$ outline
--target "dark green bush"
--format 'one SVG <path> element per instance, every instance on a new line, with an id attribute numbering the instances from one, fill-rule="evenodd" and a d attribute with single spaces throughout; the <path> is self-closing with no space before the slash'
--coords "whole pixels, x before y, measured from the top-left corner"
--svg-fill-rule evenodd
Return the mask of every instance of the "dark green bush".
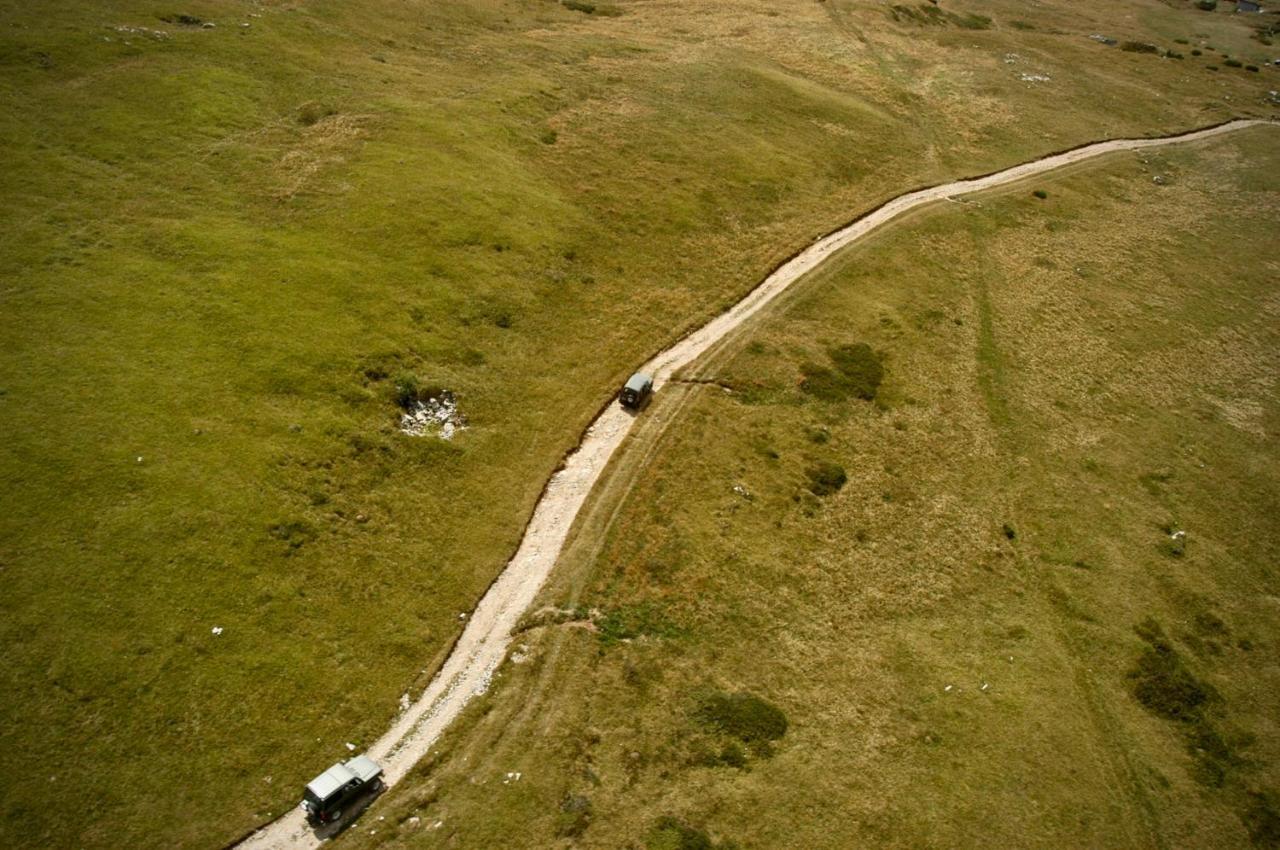
<path id="1" fill-rule="evenodd" d="M 1223 64 L 1229 67 L 1235 68 L 1239 68 L 1243 67 L 1243 63 L 1239 60 L 1230 58 L 1225 59 Z"/>
<path id="2" fill-rule="evenodd" d="M 666 638 L 678 636 L 679 630 L 667 617 L 664 611 L 654 603 L 644 602 L 620 607 L 604 614 L 596 623 L 598 637 L 604 644 L 609 645 L 643 636 Z"/>
<path id="3" fill-rule="evenodd" d="M 586 2 L 580 2 L 580 0 L 562 0 L 562 5 L 568 9 L 586 14 L 593 14 L 596 10 L 596 5 Z"/>
<path id="4" fill-rule="evenodd" d="M 1251 792 L 1249 803 L 1245 810 L 1243 819 L 1253 844 L 1258 847 L 1269 848 L 1280 847 L 1280 809 L 1270 794 L 1263 792 Z"/>
<path id="5" fill-rule="evenodd" d="M 330 107 L 314 102 L 308 102 L 299 107 L 297 120 L 300 125 L 308 127 L 312 126 L 322 119 L 330 116 L 336 114 L 336 110 Z"/>
<path id="6" fill-rule="evenodd" d="M 761 698 L 748 693 L 717 693 L 705 699 L 695 715 L 701 723 L 722 733 L 736 738 L 745 743 L 755 745 L 764 744 L 784 737 L 788 727 L 788 721 L 782 710 Z"/>
<path id="7" fill-rule="evenodd" d="M 590 799 L 583 795 L 567 794 L 561 804 L 558 818 L 557 831 L 560 836 L 569 837 L 579 837 L 590 824 L 593 811 L 593 807 Z"/>
<path id="8" fill-rule="evenodd" d="M 705 832 L 693 828 L 673 817 L 665 816 L 658 819 L 654 826 L 645 836 L 644 843 L 646 850 L 736 850 L 738 845 L 732 841 L 714 842 Z"/>
<path id="9" fill-rule="evenodd" d="M 1134 629 L 1149 645 L 1138 658 L 1128 674 L 1134 696 L 1147 709 L 1160 717 L 1184 723 L 1194 723 L 1200 720 L 1203 707 L 1214 695 L 1212 688 L 1198 680 L 1186 667 L 1180 655 L 1168 641 L 1158 623 L 1148 617 Z"/>
<path id="10" fill-rule="evenodd" d="M 803 377 L 801 390 L 824 401 L 842 401 L 852 397 L 868 400 L 874 400 L 884 376 L 883 364 L 873 350 L 864 343 L 857 343 L 827 350 L 835 368 L 831 369 L 810 363 L 801 366 Z"/>
<path id="11" fill-rule="evenodd" d="M 1196 49 L 1191 50 L 1191 55 L 1196 57 L 1201 56 L 1203 55 L 1202 51 Z"/>
<path id="12" fill-rule="evenodd" d="M 1154 54 L 1159 52 L 1158 47 L 1154 44 L 1130 41 L 1126 41 L 1121 44 L 1121 50 L 1128 52 L 1143 53 L 1149 53 Z"/>
<path id="13" fill-rule="evenodd" d="M 816 464 L 805 471 L 808 479 L 808 489 L 816 496 L 822 497 L 834 494 L 840 490 L 847 481 L 847 475 L 844 469 L 836 463 L 824 461 Z"/>
<path id="14" fill-rule="evenodd" d="M 1198 0 L 1197 5 L 1198 8 L 1205 11 L 1214 11 L 1217 7 L 1217 0 Z"/>
<path id="15" fill-rule="evenodd" d="M 1255 72 L 1255 73 L 1259 72 L 1259 67 L 1255 65 L 1245 65 L 1245 70 L 1251 72 Z"/>
<path id="16" fill-rule="evenodd" d="M 1038 189 L 1032 192 L 1034 197 L 1042 200 L 1048 198 L 1047 191 Z"/>

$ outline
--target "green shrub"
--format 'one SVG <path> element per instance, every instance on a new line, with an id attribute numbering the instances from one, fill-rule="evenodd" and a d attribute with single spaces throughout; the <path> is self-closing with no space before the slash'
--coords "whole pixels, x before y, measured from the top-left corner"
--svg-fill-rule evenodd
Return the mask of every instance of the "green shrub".
<path id="1" fill-rule="evenodd" d="M 992 24 L 992 19 L 986 16 L 975 14 L 971 14 L 959 15 L 952 13 L 947 16 L 952 22 L 963 29 L 978 30 L 982 30 L 989 29 Z"/>
<path id="2" fill-rule="evenodd" d="M 1032 192 L 1034 197 L 1042 200 L 1047 199 L 1048 196 L 1045 190 L 1038 189 Z"/>
<path id="3" fill-rule="evenodd" d="M 746 744 L 759 745 L 783 738 L 788 728 L 788 721 L 783 711 L 776 706 L 750 693 L 717 693 L 705 699 L 695 715 L 701 723 L 717 731 L 738 739 Z"/>
<path id="4" fill-rule="evenodd" d="M 1280 847 L 1280 809 L 1268 792 L 1251 792 L 1249 804 L 1245 810 L 1243 820 L 1248 831 L 1252 842 L 1256 847 L 1271 848 Z"/>
<path id="5" fill-rule="evenodd" d="M 558 132 L 552 129 L 547 129 L 539 136 L 539 140 L 546 145 L 551 145 L 555 144 L 558 138 Z"/>
<path id="6" fill-rule="evenodd" d="M 1214 11 L 1217 7 L 1217 0 L 1198 0 L 1197 5 L 1198 8 L 1205 11 Z"/>
<path id="7" fill-rule="evenodd" d="M 1218 66 L 1216 65 L 1207 65 L 1205 69 L 1211 71 L 1215 71 L 1219 70 Z"/>
<path id="8" fill-rule="evenodd" d="M 397 405 L 403 409 L 408 410 L 422 397 L 418 379 L 414 375 L 403 373 L 396 377 L 394 388 L 394 399 Z"/>
<path id="9" fill-rule="evenodd" d="M 1155 54 L 1159 52 L 1158 46 L 1149 43 L 1130 41 L 1126 41 L 1121 44 L 1121 50 L 1128 52 Z"/>
<path id="10" fill-rule="evenodd" d="M 857 343 L 827 350 L 835 368 L 831 369 L 808 363 L 801 366 L 802 378 L 801 390 L 824 401 L 841 401 L 854 397 L 869 401 L 875 399 L 884 375 L 883 365 L 877 355 L 864 343 Z"/>
<path id="11" fill-rule="evenodd" d="M 736 843 L 727 841 L 716 844 L 705 832 L 693 828 L 670 816 L 665 816 L 658 819 L 654 826 L 645 836 L 644 843 L 646 850 L 733 850 L 737 847 Z"/>
<path id="12" fill-rule="evenodd" d="M 1173 39 L 1175 43 L 1183 45 L 1188 45 L 1190 40 L 1183 38 Z"/>
<path id="13" fill-rule="evenodd" d="M 582 835 L 590 824 L 593 811 L 593 807 L 590 799 L 583 795 L 567 794 L 561 804 L 557 824 L 557 834 L 564 837 L 577 837 Z"/>
<path id="14" fill-rule="evenodd" d="M 1203 55 L 1202 51 L 1196 49 L 1191 50 L 1191 55 L 1196 57 L 1201 56 Z"/>
<path id="15" fill-rule="evenodd" d="M 316 102 L 309 102 L 303 104 L 299 109 L 297 119 L 299 125 L 307 127 L 312 126 L 322 119 L 330 116 L 336 114 L 336 110 L 332 108 Z"/>
<path id="16" fill-rule="evenodd" d="M 1223 64 L 1229 67 L 1235 68 L 1239 68 L 1243 67 L 1243 63 L 1236 59 L 1229 58 L 1225 59 Z"/>
<path id="17" fill-rule="evenodd" d="M 678 636 L 679 630 L 666 616 L 662 609 L 653 603 L 646 602 L 618 607 L 604 614 L 596 623 L 598 637 L 606 646 L 643 636 L 666 638 Z"/>
<path id="18" fill-rule="evenodd" d="M 1200 720 L 1203 707 L 1214 695 L 1212 688 L 1198 680 L 1185 666 L 1180 655 L 1167 640 L 1161 627 L 1149 617 L 1134 629 L 1149 645 L 1138 658 L 1128 674 L 1134 696 L 1147 709 L 1160 717 L 1184 723 L 1193 723 Z"/>
<path id="19" fill-rule="evenodd" d="M 1259 72 L 1259 67 L 1255 65 L 1250 64 L 1245 66 L 1245 70 L 1251 72 L 1255 72 L 1255 73 Z"/>
<path id="20" fill-rule="evenodd" d="M 806 470 L 806 475 L 808 479 L 808 488 L 815 496 L 824 497 L 838 492 L 847 483 L 847 474 L 841 466 L 831 462 L 823 461 L 817 463 Z"/>

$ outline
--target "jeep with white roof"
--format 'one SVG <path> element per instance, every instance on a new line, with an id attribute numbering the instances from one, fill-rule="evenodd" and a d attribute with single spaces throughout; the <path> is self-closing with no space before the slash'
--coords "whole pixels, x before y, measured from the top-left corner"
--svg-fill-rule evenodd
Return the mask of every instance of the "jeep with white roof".
<path id="1" fill-rule="evenodd" d="M 376 793 L 384 787 L 382 776 L 384 769 L 366 755 L 360 755 L 344 763 L 336 763 L 306 786 L 302 806 L 310 822 L 321 824 L 331 823 L 341 818 L 343 807 L 366 792 Z"/>

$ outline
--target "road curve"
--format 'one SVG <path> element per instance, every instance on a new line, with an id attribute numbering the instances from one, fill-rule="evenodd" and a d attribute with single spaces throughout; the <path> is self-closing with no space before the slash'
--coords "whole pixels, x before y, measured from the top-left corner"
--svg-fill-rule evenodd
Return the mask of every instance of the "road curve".
<path id="1" fill-rule="evenodd" d="M 367 752 L 385 768 L 387 785 L 394 785 L 418 762 L 472 697 L 485 692 L 511 641 L 511 631 L 532 602 L 554 566 L 573 523 L 595 483 L 633 425 L 633 415 L 612 403 L 598 415 L 562 468 L 552 476 L 538 502 L 516 554 L 481 599 L 453 650 L 422 695 Z M 780 267 L 731 308 L 652 358 L 641 369 L 655 376 L 655 392 L 680 369 L 692 363 L 811 270 L 843 248 L 911 209 L 956 196 L 986 190 L 1110 153 L 1135 150 L 1206 139 L 1245 128 L 1270 124 L 1263 120 L 1237 120 L 1204 129 L 1168 137 L 1110 140 L 1083 146 L 983 176 L 922 189 L 896 197 L 844 227 L 814 242 Z M 317 847 L 328 835 L 310 829 L 297 808 L 234 846 L 248 850 L 296 850 Z"/>

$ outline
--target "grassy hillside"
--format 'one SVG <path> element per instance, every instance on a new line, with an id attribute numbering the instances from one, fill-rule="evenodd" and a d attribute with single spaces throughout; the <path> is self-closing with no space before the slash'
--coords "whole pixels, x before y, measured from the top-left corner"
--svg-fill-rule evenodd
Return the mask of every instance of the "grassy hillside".
<path id="1" fill-rule="evenodd" d="M 1268 52 L 1235 17 L 1158 3 L 971 3 L 944 19 L 848 0 L 785 9 L 766 2 L 622 2 L 586 13 L 544 0 L 151 3 L 0 2 L 0 127 L 0 318 L 0 565 L 5 699 L 0 722 L 0 838 L 6 846 L 218 846 L 295 803 L 301 782 L 385 728 L 402 695 L 422 688 L 468 610 L 508 557 L 545 478 L 633 364 L 749 289 L 773 263 L 857 212 L 906 187 L 997 167 L 1101 136 L 1173 131 L 1242 114 L 1271 115 L 1275 74 L 1124 50 L 1088 39 L 1095 32 L 1175 49 L 1180 38 L 1260 64 Z M 398 434 L 397 387 L 451 389 L 470 425 L 451 442 Z"/>
<path id="2" fill-rule="evenodd" d="M 1180 847 L 1274 847 L 1280 836 L 1280 687 L 1275 610 L 1280 529 L 1277 261 L 1280 148 L 1270 127 L 1195 148 L 1122 156 L 1064 175 L 926 211 L 840 255 L 698 376 L 713 381 L 666 390 L 582 531 L 490 694 L 475 703 L 428 763 L 346 839 L 351 847 Z M 652 423 L 677 410 L 665 432 Z"/>

